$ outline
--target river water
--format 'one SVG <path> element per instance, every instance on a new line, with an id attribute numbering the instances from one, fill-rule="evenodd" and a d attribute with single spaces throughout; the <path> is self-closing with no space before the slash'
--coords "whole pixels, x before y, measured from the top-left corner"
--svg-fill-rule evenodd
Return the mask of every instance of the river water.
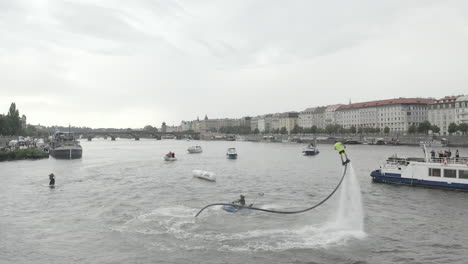
<path id="1" fill-rule="evenodd" d="M 284 210 L 297 210 L 312 206 L 328 195 L 340 180 L 343 170 L 338 155 L 330 145 L 319 145 L 321 153 L 314 157 L 301 156 L 302 144 L 209 141 L 145 140 L 121 140 L 113 141 L 96 139 L 91 142 L 83 141 L 83 158 L 78 160 L 57 160 L 50 158 L 45 160 L 0 162 L 0 263 L 468 263 L 468 192 L 463 192 L 372 183 L 368 174 L 394 153 L 410 156 L 423 156 L 419 147 L 349 145 L 347 151 L 352 161 L 342 186 L 330 200 L 314 210 L 294 215 L 272 214 L 250 210 L 228 213 L 215 206 L 205 210 L 198 218 L 193 217 L 202 207 L 210 203 L 231 201 L 244 194 L 248 203 L 254 202 L 257 207 Z M 194 168 L 216 173 L 217 182 L 210 182 L 191 177 Z M 226 160 L 225 153 L 228 147 L 236 147 L 240 157 L 236 160 Z M 202 145 L 204 152 L 200 154 L 187 154 L 186 149 L 191 145 Z M 174 151 L 178 160 L 174 162 L 163 161 L 163 155 L 169 151 Z M 48 176 L 52 171 L 56 176 L 56 188 L 48 188 Z M 468 156 L 468 149 L 460 149 L 462 155 Z"/>

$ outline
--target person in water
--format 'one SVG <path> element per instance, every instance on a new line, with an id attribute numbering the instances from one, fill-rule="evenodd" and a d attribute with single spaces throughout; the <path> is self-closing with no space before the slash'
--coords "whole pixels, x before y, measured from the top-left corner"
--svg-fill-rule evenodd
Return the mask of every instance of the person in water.
<path id="1" fill-rule="evenodd" d="M 50 183 L 49 181 L 49 186 L 54 186 L 55 184 L 55 176 L 52 172 L 50 175 L 49 173 L 49 177 Z"/>
<path id="2" fill-rule="evenodd" d="M 335 141 L 334 148 L 339 152 L 341 160 L 342 160 L 342 165 L 344 165 L 350 162 L 350 161 L 347 156 L 345 152 L 345 146 L 340 142 L 336 140 Z"/>
<path id="3" fill-rule="evenodd" d="M 243 206 L 245 206 L 246 202 L 245 204 L 245 197 L 242 195 L 240 195 L 240 199 L 237 200 L 233 203 L 237 203 Z"/>

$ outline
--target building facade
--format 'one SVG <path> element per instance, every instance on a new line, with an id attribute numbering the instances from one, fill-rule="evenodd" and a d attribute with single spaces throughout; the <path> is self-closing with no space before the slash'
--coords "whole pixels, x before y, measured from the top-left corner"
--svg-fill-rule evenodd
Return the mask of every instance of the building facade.
<path id="1" fill-rule="evenodd" d="M 280 115 L 279 120 L 279 125 L 280 129 L 284 127 L 287 131 L 289 133 L 292 131 L 297 124 L 298 118 L 299 113 L 293 112 L 288 112 L 290 113 L 285 113 Z"/>
<path id="2" fill-rule="evenodd" d="M 456 123 L 456 101 L 459 96 L 449 96 L 436 100 L 427 106 L 428 112 L 428 121 L 433 125 L 439 126 L 440 130 L 439 134 L 444 135 L 449 135 L 448 128 L 450 123 Z"/>
<path id="3" fill-rule="evenodd" d="M 462 123 L 468 123 L 468 96 L 461 96 L 456 99 L 455 106 L 456 110 L 455 111 L 455 123 L 458 125 Z"/>
<path id="4" fill-rule="evenodd" d="M 406 132 L 411 125 L 416 125 L 428 119 L 427 114 L 427 105 L 433 102 L 433 99 L 417 98 L 398 98 L 396 99 L 391 99 L 350 104 L 340 106 L 336 111 L 336 123 L 347 129 L 354 127 L 357 129 L 362 128 L 369 127 L 380 128 L 382 132 L 385 127 L 389 128 L 391 132 Z"/>

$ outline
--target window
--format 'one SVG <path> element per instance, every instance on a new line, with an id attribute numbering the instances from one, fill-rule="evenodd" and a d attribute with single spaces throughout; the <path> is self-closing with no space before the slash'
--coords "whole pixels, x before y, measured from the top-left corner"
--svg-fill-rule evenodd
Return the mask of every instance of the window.
<path id="1" fill-rule="evenodd" d="M 468 179 L 468 170 L 459 170 L 459 178 L 462 179 Z"/>
<path id="2" fill-rule="evenodd" d="M 456 178 L 456 170 L 450 169 L 444 169 L 444 178 Z"/>
<path id="3" fill-rule="evenodd" d="M 441 175 L 441 169 L 433 168 L 429 168 L 429 176 L 438 177 L 442 176 Z"/>

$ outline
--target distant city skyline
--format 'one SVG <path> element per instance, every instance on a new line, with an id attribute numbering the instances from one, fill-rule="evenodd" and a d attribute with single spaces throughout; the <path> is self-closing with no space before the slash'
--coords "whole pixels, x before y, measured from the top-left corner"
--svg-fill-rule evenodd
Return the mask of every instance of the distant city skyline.
<path id="1" fill-rule="evenodd" d="M 327 2 L 305 1 L 191 1 L 185 0 L 156 2 L 119 0 L 98 2 L 88 0 L 52 1 L 17 0 L 0 2 L 0 113 L 5 114 L 13 101 L 22 114 L 26 115 L 30 124 L 85 126 L 95 128 L 141 128 L 147 125 L 160 126 L 162 122 L 178 126 L 183 119 L 189 121 L 207 115 L 211 118 L 236 118 L 291 111 L 301 111 L 309 107 L 360 102 L 405 97 L 440 98 L 445 96 L 466 94 L 468 83 L 468 70 L 464 63 L 468 58 L 468 19 L 468 1 L 378 1 L 364 0 L 358 4 L 348 1 Z"/>

